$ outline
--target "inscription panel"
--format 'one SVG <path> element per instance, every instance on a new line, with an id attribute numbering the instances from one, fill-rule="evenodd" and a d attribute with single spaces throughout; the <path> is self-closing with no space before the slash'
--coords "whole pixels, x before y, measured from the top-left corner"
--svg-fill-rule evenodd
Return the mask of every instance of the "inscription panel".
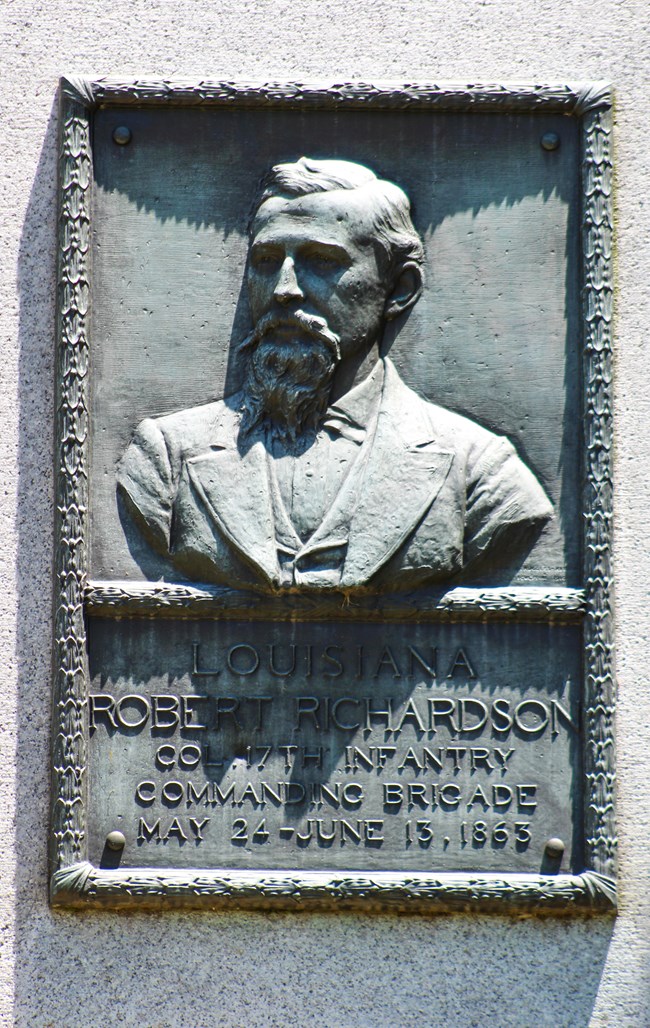
<path id="1" fill-rule="evenodd" d="M 129 866 L 148 866 L 450 870 L 538 871 L 548 864 L 544 849 L 549 838 L 559 837 L 567 844 L 562 869 L 575 869 L 580 861 L 580 629 L 571 627 L 486 625 L 261 624 L 196 622 L 113 621 L 94 620 L 90 652 L 91 808 L 91 859 L 101 863 L 107 833 L 119 829 L 127 840 L 122 860 Z"/>

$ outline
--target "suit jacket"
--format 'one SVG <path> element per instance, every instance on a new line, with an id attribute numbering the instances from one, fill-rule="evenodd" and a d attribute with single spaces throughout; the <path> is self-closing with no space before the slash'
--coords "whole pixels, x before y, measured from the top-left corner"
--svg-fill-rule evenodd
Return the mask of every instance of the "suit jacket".
<path id="1" fill-rule="evenodd" d="M 546 522 L 553 510 L 544 490 L 505 437 L 498 436 L 468 419 L 425 400 L 404 384 L 389 359 L 384 361 L 378 408 L 356 458 L 323 521 L 307 541 L 300 542 L 288 553 L 274 500 L 267 451 L 261 439 L 241 450 L 238 444 L 240 396 L 141 422 L 118 468 L 118 487 L 135 521 L 151 545 L 166 556 L 189 579 L 268 591 L 334 588 L 378 592 L 406 589 L 449 578 L 487 551 L 499 556 L 499 541 L 516 528 L 519 536 Z M 337 406 L 345 410 L 345 397 Z"/>

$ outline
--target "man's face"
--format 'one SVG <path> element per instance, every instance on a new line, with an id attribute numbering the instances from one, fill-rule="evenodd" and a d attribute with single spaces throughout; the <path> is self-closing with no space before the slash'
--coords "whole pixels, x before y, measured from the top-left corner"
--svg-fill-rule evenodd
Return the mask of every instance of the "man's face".
<path id="1" fill-rule="evenodd" d="M 298 311 L 324 319 L 330 331 L 338 337 L 342 360 L 377 340 L 381 333 L 388 287 L 388 276 L 372 237 L 366 194 L 342 190 L 315 194 L 289 200 L 272 198 L 262 205 L 255 216 L 250 249 L 248 272 L 249 300 L 254 323 L 269 313 L 279 315 L 280 324 L 266 335 L 270 342 L 286 343 L 294 328 L 282 326 L 282 315 Z"/>

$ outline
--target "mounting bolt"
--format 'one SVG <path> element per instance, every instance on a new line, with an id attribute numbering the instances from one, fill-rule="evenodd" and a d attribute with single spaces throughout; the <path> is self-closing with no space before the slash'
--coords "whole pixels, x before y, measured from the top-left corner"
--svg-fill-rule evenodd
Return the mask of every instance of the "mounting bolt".
<path id="1" fill-rule="evenodd" d="M 545 855 L 551 859 L 561 859 L 565 851 L 565 844 L 560 838 L 552 838 L 547 841 L 545 848 Z"/>
<path id="2" fill-rule="evenodd" d="M 126 126 L 121 125 L 115 128 L 112 134 L 112 137 L 115 143 L 121 146 L 127 145 L 131 141 L 132 135 L 131 130 Z"/>
<path id="3" fill-rule="evenodd" d="M 540 144 L 543 149 L 547 151 L 553 151 L 558 149 L 560 145 L 560 138 L 558 134 L 554 132 L 545 132 L 540 139 Z"/>
<path id="4" fill-rule="evenodd" d="M 106 838 L 106 844 L 108 848 L 114 851 L 118 851 L 124 849 L 126 842 L 124 834 L 117 830 L 109 832 Z"/>

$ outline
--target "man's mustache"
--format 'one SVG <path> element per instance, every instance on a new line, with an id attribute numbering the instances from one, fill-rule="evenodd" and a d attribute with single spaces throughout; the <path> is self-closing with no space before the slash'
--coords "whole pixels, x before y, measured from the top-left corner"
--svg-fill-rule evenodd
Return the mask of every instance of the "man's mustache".
<path id="1" fill-rule="evenodd" d="M 261 317 L 256 324 L 253 330 L 242 342 L 238 348 L 240 352 L 244 352 L 258 345 L 262 338 L 270 332 L 279 328 L 294 329 L 309 337 L 326 345 L 337 362 L 341 360 L 340 343 L 340 337 L 330 330 L 325 319 L 316 315 L 309 314 L 301 310 L 290 313 L 269 312 Z"/>

